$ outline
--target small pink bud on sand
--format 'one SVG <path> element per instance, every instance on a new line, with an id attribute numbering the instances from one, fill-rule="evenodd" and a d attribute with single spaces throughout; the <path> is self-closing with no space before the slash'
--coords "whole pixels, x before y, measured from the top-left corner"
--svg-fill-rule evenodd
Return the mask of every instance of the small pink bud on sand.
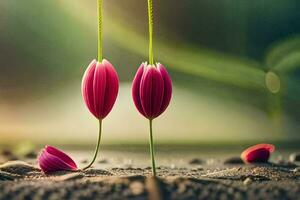
<path id="1" fill-rule="evenodd" d="M 172 93 L 172 82 L 170 77 L 167 71 L 163 65 L 159 63 L 155 65 L 147 65 L 147 63 L 142 63 L 137 72 L 133 81 L 132 90 L 132 95 L 134 103 L 138 111 L 144 116 L 149 119 L 153 119 L 157 117 L 165 111 L 168 106 L 171 99 Z"/>
<path id="2" fill-rule="evenodd" d="M 112 64 L 103 58 L 102 62 L 98 62 L 95 60 L 92 61 L 86 70 L 83 77 L 82 82 L 82 93 L 85 103 L 89 110 L 96 118 L 100 119 L 104 119 L 108 115 L 112 108 L 116 100 L 118 92 L 119 87 L 119 83 L 118 76 Z"/>
<path id="3" fill-rule="evenodd" d="M 57 171 L 68 170 L 77 170 L 77 166 L 76 164 L 68 155 L 52 146 L 45 146 L 44 150 L 43 148 L 38 158 L 38 163 L 41 169 L 44 173 L 49 173 Z"/>
<path id="4" fill-rule="evenodd" d="M 256 163 L 261 162 L 259 163 L 264 163 L 268 162 L 270 155 L 275 149 L 275 146 L 271 144 L 258 144 L 253 146 L 252 146 L 243 151 L 241 155 L 242 160 L 246 163 Z"/>

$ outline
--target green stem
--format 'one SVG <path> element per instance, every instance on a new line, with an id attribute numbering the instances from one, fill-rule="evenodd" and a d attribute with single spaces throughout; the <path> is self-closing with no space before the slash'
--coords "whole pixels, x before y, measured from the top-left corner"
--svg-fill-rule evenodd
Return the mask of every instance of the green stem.
<path id="1" fill-rule="evenodd" d="M 103 3 L 102 5 L 102 0 L 98 0 L 97 6 L 98 8 L 98 61 L 101 62 L 102 62 L 102 50 L 103 52 L 102 47 L 102 7 Z"/>
<path id="2" fill-rule="evenodd" d="M 152 0 L 148 0 L 148 16 L 149 20 L 148 18 L 149 28 L 149 64 L 154 64 L 153 47 L 153 2 Z"/>
<path id="3" fill-rule="evenodd" d="M 90 168 L 95 161 L 98 153 L 101 139 L 102 127 L 102 119 L 99 119 L 99 131 L 97 145 L 95 151 L 94 156 L 91 162 L 89 162 L 91 163 L 82 169 L 84 170 Z"/>
<path id="4" fill-rule="evenodd" d="M 149 139 L 150 141 L 150 153 L 152 166 L 152 170 L 153 176 L 156 176 L 156 169 L 155 165 L 154 150 L 153 137 L 152 132 L 153 134 L 152 125 L 152 119 L 149 119 L 150 131 Z"/>

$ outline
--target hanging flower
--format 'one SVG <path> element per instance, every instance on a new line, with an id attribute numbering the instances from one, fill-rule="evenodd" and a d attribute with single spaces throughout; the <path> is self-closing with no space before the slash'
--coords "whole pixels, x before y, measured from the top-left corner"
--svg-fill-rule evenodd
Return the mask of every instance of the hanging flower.
<path id="1" fill-rule="evenodd" d="M 91 113 L 99 120 L 99 131 L 96 149 L 92 160 L 89 165 L 83 168 L 84 169 L 90 168 L 96 159 L 100 145 L 102 129 L 102 120 L 108 115 L 112 108 L 116 100 L 118 94 L 119 84 L 118 76 L 113 66 L 110 62 L 103 58 L 102 62 L 98 62 L 95 60 L 92 61 L 86 70 L 83 76 L 82 83 L 82 95 L 86 105 Z"/>
<path id="2" fill-rule="evenodd" d="M 38 157 L 38 163 L 41 169 L 44 173 L 48 173 L 65 170 L 69 170 L 74 171 L 72 170 L 77 170 L 77 166 L 76 164 L 68 155 L 56 148 L 51 146 L 45 146 L 44 150 L 43 148 L 42 150 Z"/>
<path id="3" fill-rule="evenodd" d="M 149 126 L 150 132 L 149 136 L 150 148 L 151 159 L 152 171 L 153 176 L 156 176 L 155 158 L 154 151 L 153 132 L 152 123 L 153 125 L 153 120 L 164 112 L 168 106 L 170 102 L 172 94 L 172 82 L 170 77 L 167 71 L 164 66 L 159 63 L 154 64 L 153 41 L 153 0 L 147 0 L 148 10 L 149 39 L 149 64 L 143 62 L 138 69 L 132 84 L 132 97 L 135 105 L 138 111 L 145 117 L 149 120 Z"/>
<path id="4" fill-rule="evenodd" d="M 102 0 L 97 0 L 98 20 L 98 61 L 94 60 L 90 63 L 85 72 L 82 79 L 82 95 L 85 103 L 89 110 L 99 121 L 99 131 L 96 149 L 93 158 L 89 164 L 82 169 L 86 169 L 92 166 L 96 159 L 100 145 L 102 129 L 102 121 L 109 113 L 112 109 L 117 97 L 119 87 L 119 83 L 118 76 L 113 66 L 110 62 L 105 59 L 102 59 L 102 14 Z M 64 170 L 77 169 L 76 165 L 72 159 L 62 152 L 53 147 L 47 146 L 42 151 L 39 157 L 39 163 L 41 168 L 44 172 L 48 172 L 60 170 Z"/>
<path id="5" fill-rule="evenodd" d="M 101 56 L 103 51 L 102 46 L 103 45 L 102 38 L 102 0 L 97 0 L 98 20 L 98 61 L 94 60 L 89 65 L 84 74 L 82 81 L 82 93 L 84 101 L 89 110 L 99 121 L 99 130 L 97 144 L 93 158 L 89 164 L 82 169 L 86 169 L 92 166 L 96 159 L 100 145 L 102 129 L 102 120 L 109 114 L 112 109 L 115 102 L 118 94 L 119 84 L 118 76 L 112 64 Z"/>

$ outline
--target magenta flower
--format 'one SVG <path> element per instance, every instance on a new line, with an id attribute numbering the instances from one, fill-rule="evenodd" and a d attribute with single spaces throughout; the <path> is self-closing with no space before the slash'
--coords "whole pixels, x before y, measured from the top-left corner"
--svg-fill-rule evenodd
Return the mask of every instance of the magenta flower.
<path id="1" fill-rule="evenodd" d="M 156 175 L 155 162 L 154 153 L 154 149 L 152 129 L 152 123 L 153 119 L 159 116 L 165 111 L 169 104 L 171 99 L 172 93 L 172 82 L 170 77 L 167 71 L 164 66 L 159 63 L 155 65 L 153 64 L 147 65 L 147 63 L 142 63 L 137 72 L 133 81 L 132 88 L 132 95 L 134 103 L 138 111 L 145 117 L 149 119 L 150 131 L 150 148 L 152 168 L 152 172 L 155 177 Z"/>
<path id="2" fill-rule="evenodd" d="M 90 164 L 82 169 L 86 169 L 92 166 L 96 159 L 100 145 L 102 129 L 102 120 L 108 115 L 112 108 L 116 100 L 118 92 L 119 87 L 119 83 L 118 76 L 112 64 L 105 59 L 103 59 L 102 52 L 103 54 L 102 44 L 103 46 L 102 37 L 102 7 L 102 0 L 97 0 L 98 22 L 98 61 L 94 60 L 92 61 L 86 70 L 82 80 L 82 93 L 85 103 L 89 110 L 99 121 L 99 131 L 96 149 L 95 150 L 94 156 Z"/>
<path id="3" fill-rule="evenodd" d="M 172 82 L 170 77 L 167 71 L 162 64 L 158 63 L 156 67 L 153 65 L 147 65 L 147 63 L 142 63 L 137 72 L 133 81 L 132 90 L 132 95 L 134 103 L 139 112 L 145 117 L 149 119 L 153 119 L 157 117 L 165 111 L 169 104 L 171 99 L 172 93 Z"/>
<path id="4" fill-rule="evenodd" d="M 111 63 L 104 59 L 101 63 L 94 60 L 92 61 L 86 70 L 82 80 L 82 94 L 86 105 L 90 111 L 96 118 L 100 119 L 104 119 L 108 115 L 112 108 L 116 100 L 118 92 L 119 84 L 118 76 L 114 68 Z"/>
<path id="5" fill-rule="evenodd" d="M 118 76 L 112 64 L 103 58 L 102 62 L 98 62 L 95 60 L 92 61 L 86 70 L 83 77 L 82 82 L 82 95 L 86 105 L 91 113 L 99 120 L 99 131 L 98 140 L 94 156 L 90 164 L 83 168 L 84 169 L 90 168 L 96 159 L 98 152 L 100 144 L 102 128 L 102 120 L 108 115 L 112 108 L 116 100 L 118 94 L 119 84 Z"/>
<path id="6" fill-rule="evenodd" d="M 252 146 L 243 151 L 241 155 L 242 160 L 246 163 L 251 163 L 264 162 L 268 162 L 270 155 L 275 149 L 275 146 L 271 144 L 258 144 L 253 146 Z"/>
<path id="7" fill-rule="evenodd" d="M 152 126 L 153 120 L 164 112 L 168 106 L 170 102 L 172 94 L 172 82 L 170 77 L 166 69 L 160 63 L 154 64 L 153 39 L 153 12 L 153 0 L 147 0 L 148 8 L 148 14 L 149 36 L 149 65 L 146 63 L 142 63 L 137 72 L 133 81 L 132 88 L 132 95 L 134 103 L 138 111 L 145 117 L 149 120 L 149 124 L 150 132 L 149 136 L 150 146 L 150 151 L 152 168 L 152 172 L 153 176 L 156 176 L 155 160 L 154 155 L 153 130 Z"/>
<path id="8" fill-rule="evenodd" d="M 49 173 L 57 171 L 66 170 L 77 170 L 77 166 L 76 164 L 68 155 L 52 146 L 45 146 L 44 150 L 43 148 L 38 158 L 38 163 L 40 167 L 44 173 Z"/>

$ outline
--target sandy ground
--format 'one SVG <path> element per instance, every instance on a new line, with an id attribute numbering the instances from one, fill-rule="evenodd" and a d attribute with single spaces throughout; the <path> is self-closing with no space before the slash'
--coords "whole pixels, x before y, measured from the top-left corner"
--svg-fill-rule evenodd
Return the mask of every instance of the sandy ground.
<path id="1" fill-rule="evenodd" d="M 0 200 L 5 200 L 14 199 L 18 200 L 25 199 L 41 200 L 48 199 L 79 199 L 148 199 L 152 200 L 169 199 L 187 200 L 194 199 L 260 199 L 264 200 L 271 199 L 300 199 L 300 174 L 299 161 L 295 160 L 290 161 L 287 156 L 280 157 L 271 163 L 247 165 L 243 164 L 238 157 L 229 157 L 224 159 L 208 157 L 204 159 L 200 158 L 182 158 L 181 164 L 177 166 L 175 161 L 165 164 L 170 161 L 161 162 L 166 165 L 157 166 L 158 178 L 151 177 L 151 168 L 148 166 L 139 166 L 139 162 L 129 161 L 125 157 L 122 163 L 116 159 L 109 158 L 98 161 L 94 168 L 89 169 L 85 171 L 69 172 L 59 172 L 54 174 L 48 175 L 43 174 L 36 166 L 33 153 L 32 158 L 23 158 L 24 162 L 19 160 L 6 162 L 0 166 Z M 80 164 L 84 164 L 88 161 L 81 158 Z"/>

